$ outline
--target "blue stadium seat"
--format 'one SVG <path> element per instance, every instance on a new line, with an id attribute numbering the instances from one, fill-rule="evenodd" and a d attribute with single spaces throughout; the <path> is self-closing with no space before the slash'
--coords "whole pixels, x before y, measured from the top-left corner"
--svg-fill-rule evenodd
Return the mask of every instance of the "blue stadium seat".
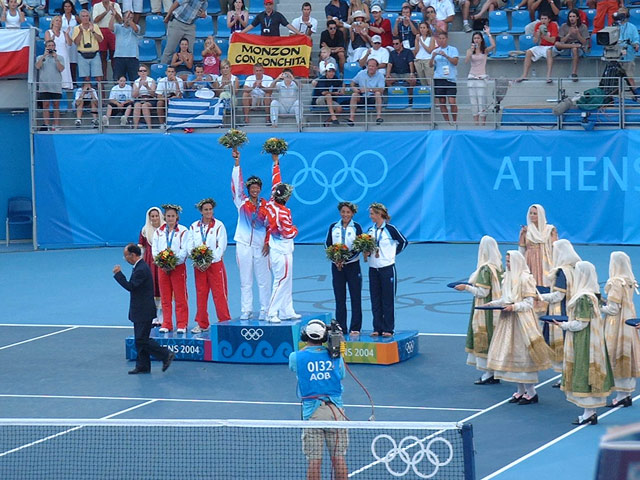
<path id="1" fill-rule="evenodd" d="M 143 0 L 143 5 L 142 14 L 146 15 L 151 13 L 151 9 L 150 0 Z"/>
<path id="2" fill-rule="evenodd" d="M 640 30 L 640 8 L 632 8 L 630 9 L 629 10 L 629 23 L 633 24 L 636 28 Z"/>
<path id="3" fill-rule="evenodd" d="M 518 10 L 512 12 L 511 19 L 511 27 L 508 31 L 509 33 L 516 34 L 524 33 L 526 25 L 530 23 L 529 11 L 525 10 Z"/>
<path id="4" fill-rule="evenodd" d="M 212 16 L 221 15 L 221 10 L 219 2 L 211 1 L 212 2 L 208 2 L 207 10 L 206 12 L 207 14 Z"/>
<path id="5" fill-rule="evenodd" d="M 248 11 L 252 14 L 256 14 L 261 13 L 264 9 L 263 4 L 259 1 L 261 0 L 254 0 L 252 1 L 251 1 L 248 7 Z"/>
<path id="6" fill-rule="evenodd" d="M 220 49 L 222 53 L 221 55 L 221 59 L 226 59 L 228 54 L 229 44 L 229 39 L 227 38 L 216 38 L 216 43 Z"/>
<path id="7" fill-rule="evenodd" d="M 426 110 L 431 109 L 432 104 L 431 95 L 431 88 L 428 86 L 421 86 L 417 87 L 414 87 L 413 93 L 413 97 L 412 110 Z"/>
<path id="8" fill-rule="evenodd" d="M 21 27 L 19 28 L 25 29 L 34 28 L 35 26 L 35 21 L 33 17 L 26 17 L 25 21 L 21 23 Z"/>
<path id="9" fill-rule="evenodd" d="M 228 26 L 227 25 L 227 20 L 225 15 L 221 15 L 217 17 L 217 28 L 216 37 L 220 37 L 227 38 L 230 36 L 230 30 Z"/>
<path id="10" fill-rule="evenodd" d="M 147 38 L 163 38 L 166 34 L 166 28 L 164 22 L 163 17 L 159 15 L 149 15 L 145 17 L 145 24 L 146 24 L 144 36 Z"/>
<path id="11" fill-rule="evenodd" d="M 496 48 L 490 57 L 494 58 L 509 58 L 509 52 L 517 50 L 515 43 L 515 36 L 508 34 L 504 34 L 502 35 L 497 35 L 495 38 L 496 44 Z"/>
<path id="12" fill-rule="evenodd" d="M 567 22 L 568 18 L 568 13 L 570 12 L 566 9 L 562 9 L 559 11 L 557 23 L 559 27 Z"/>
<path id="13" fill-rule="evenodd" d="M 45 50 L 45 44 L 44 40 L 40 39 L 36 39 L 36 57 L 44 54 Z"/>
<path id="14" fill-rule="evenodd" d="M 396 13 L 390 12 L 386 12 L 382 14 L 382 18 L 385 18 L 389 20 L 391 24 L 392 28 L 393 28 L 394 25 L 397 17 L 398 17 L 398 14 Z"/>
<path id="15" fill-rule="evenodd" d="M 154 80 L 158 80 L 159 78 L 166 77 L 166 70 L 168 66 L 167 64 L 157 63 L 153 64 L 151 64 L 150 69 L 150 75 Z"/>
<path id="16" fill-rule="evenodd" d="M 350 62 L 344 64 L 344 76 L 345 82 L 349 80 L 349 84 L 352 78 L 353 79 L 358 72 L 362 70 L 358 62 Z"/>
<path id="17" fill-rule="evenodd" d="M 140 62 L 155 62 L 158 58 L 155 40 L 151 39 L 144 38 L 139 40 L 138 44 L 139 50 L 139 57 Z"/>
<path id="18" fill-rule="evenodd" d="M 388 12 L 401 12 L 402 8 L 402 4 L 404 3 L 404 0 L 387 0 L 385 11 Z"/>
<path id="19" fill-rule="evenodd" d="M 525 51 L 534 46 L 535 46 L 535 43 L 532 35 L 520 35 L 519 38 L 519 46 L 518 50 Z M 524 54 L 520 56 L 523 58 Z"/>
<path id="20" fill-rule="evenodd" d="M 203 53 L 204 47 L 204 39 L 200 38 L 196 38 L 192 47 L 192 49 L 194 57 L 194 62 L 202 62 L 203 58 L 202 51 Z"/>
<path id="21" fill-rule="evenodd" d="M 590 50 L 584 55 L 587 57 L 596 58 L 600 58 L 604 53 L 604 46 L 597 44 L 596 38 L 596 34 L 592 34 L 590 40 Z"/>
<path id="22" fill-rule="evenodd" d="M 596 14 L 596 9 L 587 9 L 585 10 L 584 10 L 587 16 L 587 19 L 589 23 L 589 32 L 593 31 L 594 25 L 593 25 Z"/>
<path id="23" fill-rule="evenodd" d="M 46 31 L 50 29 L 51 27 L 52 16 L 44 16 L 39 19 L 39 31 L 38 36 L 42 39 L 46 38 L 45 37 Z"/>
<path id="24" fill-rule="evenodd" d="M 489 12 L 489 25 L 492 33 L 498 33 L 507 32 L 509 29 L 508 21 L 506 12 L 501 10 L 497 10 Z"/>
<path id="25" fill-rule="evenodd" d="M 411 20 L 412 20 L 418 24 L 423 21 L 423 16 L 421 12 L 412 12 L 411 15 Z"/>
<path id="26" fill-rule="evenodd" d="M 48 13 L 51 15 L 55 15 L 61 13 L 61 9 L 63 0 L 49 0 L 48 5 Z"/>
<path id="27" fill-rule="evenodd" d="M 409 107 L 409 103 L 408 88 L 403 86 L 393 86 L 388 89 L 388 102 L 386 108 L 390 110 L 401 110 L 405 109 Z"/>
<path id="28" fill-rule="evenodd" d="M 198 17 L 195 22 L 196 30 L 196 38 L 205 38 L 210 35 L 213 35 L 213 27 L 212 18 L 208 15 L 204 18 Z"/>

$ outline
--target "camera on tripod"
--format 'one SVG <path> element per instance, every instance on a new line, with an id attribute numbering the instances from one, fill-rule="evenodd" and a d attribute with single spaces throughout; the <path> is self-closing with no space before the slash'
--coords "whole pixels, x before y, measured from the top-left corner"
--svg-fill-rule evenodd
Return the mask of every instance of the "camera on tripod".
<path id="1" fill-rule="evenodd" d="M 334 318 L 328 328 L 327 341 L 327 347 L 329 354 L 331 358 L 339 358 L 341 355 L 341 347 L 344 343 L 344 336 L 340 326 Z"/>
<path id="2" fill-rule="evenodd" d="M 620 23 L 628 18 L 624 12 L 617 12 L 613 14 L 613 25 L 602 29 L 596 33 L 596 44 L 604 46 L 604 52 L 602 58 L 605 61 L 616 61 L 621 59 L 625 54 L 623 45 L 619 44 L 620 32 Z"/>

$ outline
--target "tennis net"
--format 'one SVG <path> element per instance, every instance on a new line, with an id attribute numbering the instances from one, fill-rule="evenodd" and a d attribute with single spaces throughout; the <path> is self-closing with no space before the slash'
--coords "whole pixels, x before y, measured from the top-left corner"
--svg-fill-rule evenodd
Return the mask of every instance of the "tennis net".
<path id="1" fill-rule="evenodd" d="M 170 420 L 0 419 L 0 478 L 7 480 L 141 479 L 284 480 L 306 478 L 308 468 L 316 469 L 322 479 L 388 479 L 396 476 L 405 479 L 458 479 L 471 480 L 475 478 L 472 428 L 470 424 L 442 423 L 272 421 L 248 420 Z"/>

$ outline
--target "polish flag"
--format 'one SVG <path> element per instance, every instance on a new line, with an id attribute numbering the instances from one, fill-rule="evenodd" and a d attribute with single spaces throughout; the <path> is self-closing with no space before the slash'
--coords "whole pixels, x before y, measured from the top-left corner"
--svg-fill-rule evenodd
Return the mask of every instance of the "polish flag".
<path id="1" fill-rule="evenodd" d="M 0 29 L 0 77 L 12 76 L 14 75 L 27 74 L 29 65 L 29 29 Z"/>

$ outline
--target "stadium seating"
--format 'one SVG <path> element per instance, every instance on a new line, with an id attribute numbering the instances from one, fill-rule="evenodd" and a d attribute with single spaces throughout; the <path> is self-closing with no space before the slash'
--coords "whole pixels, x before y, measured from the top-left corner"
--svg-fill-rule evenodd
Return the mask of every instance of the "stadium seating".
<path id="1" fill-rule="evenodd" d="M 382 14 L 382 17 L 388 19 L 390 22 L 392 27 L 392 29 L 394 25 L 397 17 L 398 17 L 398 14 L 396 13 L 390 12 L 386 12 Z"/>
<path id="2" fill-rule="evenodd" d="M 33 17 L 26 17 L 25 21 L 21 23 L 21 27 L 19 28 L 25 29 L 34 28 L 35 26 L 35 21 Z"/>
<path id="3" fill-rule="evenodd" d="M 200 38 L 196 38 L 192 47 L 192 49 L 194 57 L 194 62 L 202 62 L 203 58 L 202 53 L 204 49 L 204 39 Z"/>
<path id="4" fill-rule="evenodd" d="M 636 28 L 640 30 L 640 8 L 630 8 L 629 11 L 629 23 L 633 24 Z"/>
<path id="5" fill-rule="evenodd" d="M 216 37 L 221 38 L 219 37 L 227 38 L 229 37 L 231 32 L 230 31 L 229 27 L 227 25 L 227 20 L 225 15 L 221 15 L 217 17 L 217 28 Z"/>
<path id="6" fill-rule="evenodd" d="M 138 57 L 141 62 L 155 62 L 158 58 L 155 40 L 151 39 L 144 38 L 139 40 L 138 45 L 139 49 L 139 53 Z"/>
<path id="7" fill-rule="evenodd" d="M 63 0 L 49 0 L 48 5 L 48 13 L 51 15 L 55 15 L 61 12 L 61 9 Z"/>
<path id="8" fill-rule="evenodd" d="M 505 11 L 500 10 L 497 10 L 489 12 L 489 25 L 492 33 L 498 33 L 507 32 L 509 29 L 507 15 Z"/>
<path id="9" fill-rule="evenodd" d="M 219 2 L 213 1 L 209 2 L 208 3 L 207 9 L 206 13 L 212 16 L 221 15 L 221 11 Z"/>
<path id="10" fill-rule="evenodd" d="M 388 89 L 388 102 L 386 108 L 390 110 L 401 110 L 405 109 L 409 107 L 409 103 L 408 88 L 403 86 L 393 86 Z"/>
<path id="11" fill-rule="evenodd" d="M 39 31 L 38 36 L 42 39 L 46 38 L 45 37 L 46 31 L 50 29 L 51 27 L 52 16 L 44 16 L 39 19 Z"/>
<path id="12" fill-rule="evenodd" d="M 502 34 L 495 37 L 496 44 L 496 48 L 490 57 L 495 58 L 509 58 L 509 52 L 517 50 L 515 43 L 515 36 L 508 34 Z"/>
<path id="13" fill-rule="evenodd" d="M 151 13 L 151 11 L 150 0 L 143 0 L 143 3 L 142 14 L 147 15 Z"/>
<path id="14" fill-rule="evenodd" d="M 167 64 L 157 63 L 151 65 L 150 70 L 150 75 L 153 79 L 157 80 L 158 79 L 166 76 L 166 70 L 168 66 Z"/>
<path id="15" fill-rule="evenodd" d="M 404 0 L 388 0 L 386 4 L 385 12 L 401 12 L 402 8 L 402 4 L 404 3 Z"/>
<path id="16" fill-rule="evenodd" d="M 254 0 L 248 5 L 248 10 L 250 14 L 256 14 L 261 13 L 264 9 L 263 4 L 259 1 L 261 0 Z"/>
<path id="17" fill-rule="evenodd" d="M 432 104 L 431 97 L 431 88 L 428 86 L 421 86 L 417 87 L 414 87 L 413 94 L 412 110 L 426 110 L 431 109 Z"/>
<path id="18" fill-rule="evenodd" d="M 362 70 L 358 62 L 350 62 L 344 64 L 344 78 L 345 82 L 350 82 L 355 76 L 358 72 Z"/>
<path id="19" fill-rule="evenodd" d="M 603 55 L 604 51 L 604 47 L 602 45 L 598 45 L 596 39 L 596 34 L 592 34 L 591 37 L 591 42 L 590 40 L 591 47 L 589 51 L 585 54 L 586 57 L 595 58 L 599 58 Z"/>
<path id="20" fill-rule="evenodd" d="M 147 38 L 161 38 L 165 36 L 166 32 L 166 28 L 164 22 L 163 17 L 159 15 L 149 15 L 145 17 L 145 24 L 146 24 L 144 36 Z"/>
<path id="21" fill-rule="evenodd" d="M 229 44 L 229 39 L 227 38 L 216 38 L 216 43 L 220 49 L 222 53 L 221 55 L 221 59 L 226 59 L 228 54 Z"/>
<path id="22" fill-rule="evenodd" d="M 198 17 L 195 22 L 196 30 L 196 38 L 205 38 L 210 35 L 213 35 L 213 27 L 212 18 L 208 15 L 203 18 Z"/>
<path id="23" fill-rule="evenodd" d="M 525 51 L 534 46 L 535 46 L 535 43 L 532 35 L 520 35 L 519 38 L 519 50 L 524 51 Z M 523 57 L 525 55 L 523 54 L 519 56 Z"/>
<path id="24" fill-rule="evenodd" d="M 526 10 L 518 10 L 512 12 L 511 19 L 511 27 L 507 32 L 514 34 L 520 34 L 525 32 L 525 28 L 530 22 L 529 12 Z"/>
<path id="25" fill-rule="evenodd" d="M 589 29 L 590 33 L 592 31 L 594 27 L 593 23 L 596 15 L 596 9 L 586 9 L 585 12 L 586 13 L 589 24 Z"/>

